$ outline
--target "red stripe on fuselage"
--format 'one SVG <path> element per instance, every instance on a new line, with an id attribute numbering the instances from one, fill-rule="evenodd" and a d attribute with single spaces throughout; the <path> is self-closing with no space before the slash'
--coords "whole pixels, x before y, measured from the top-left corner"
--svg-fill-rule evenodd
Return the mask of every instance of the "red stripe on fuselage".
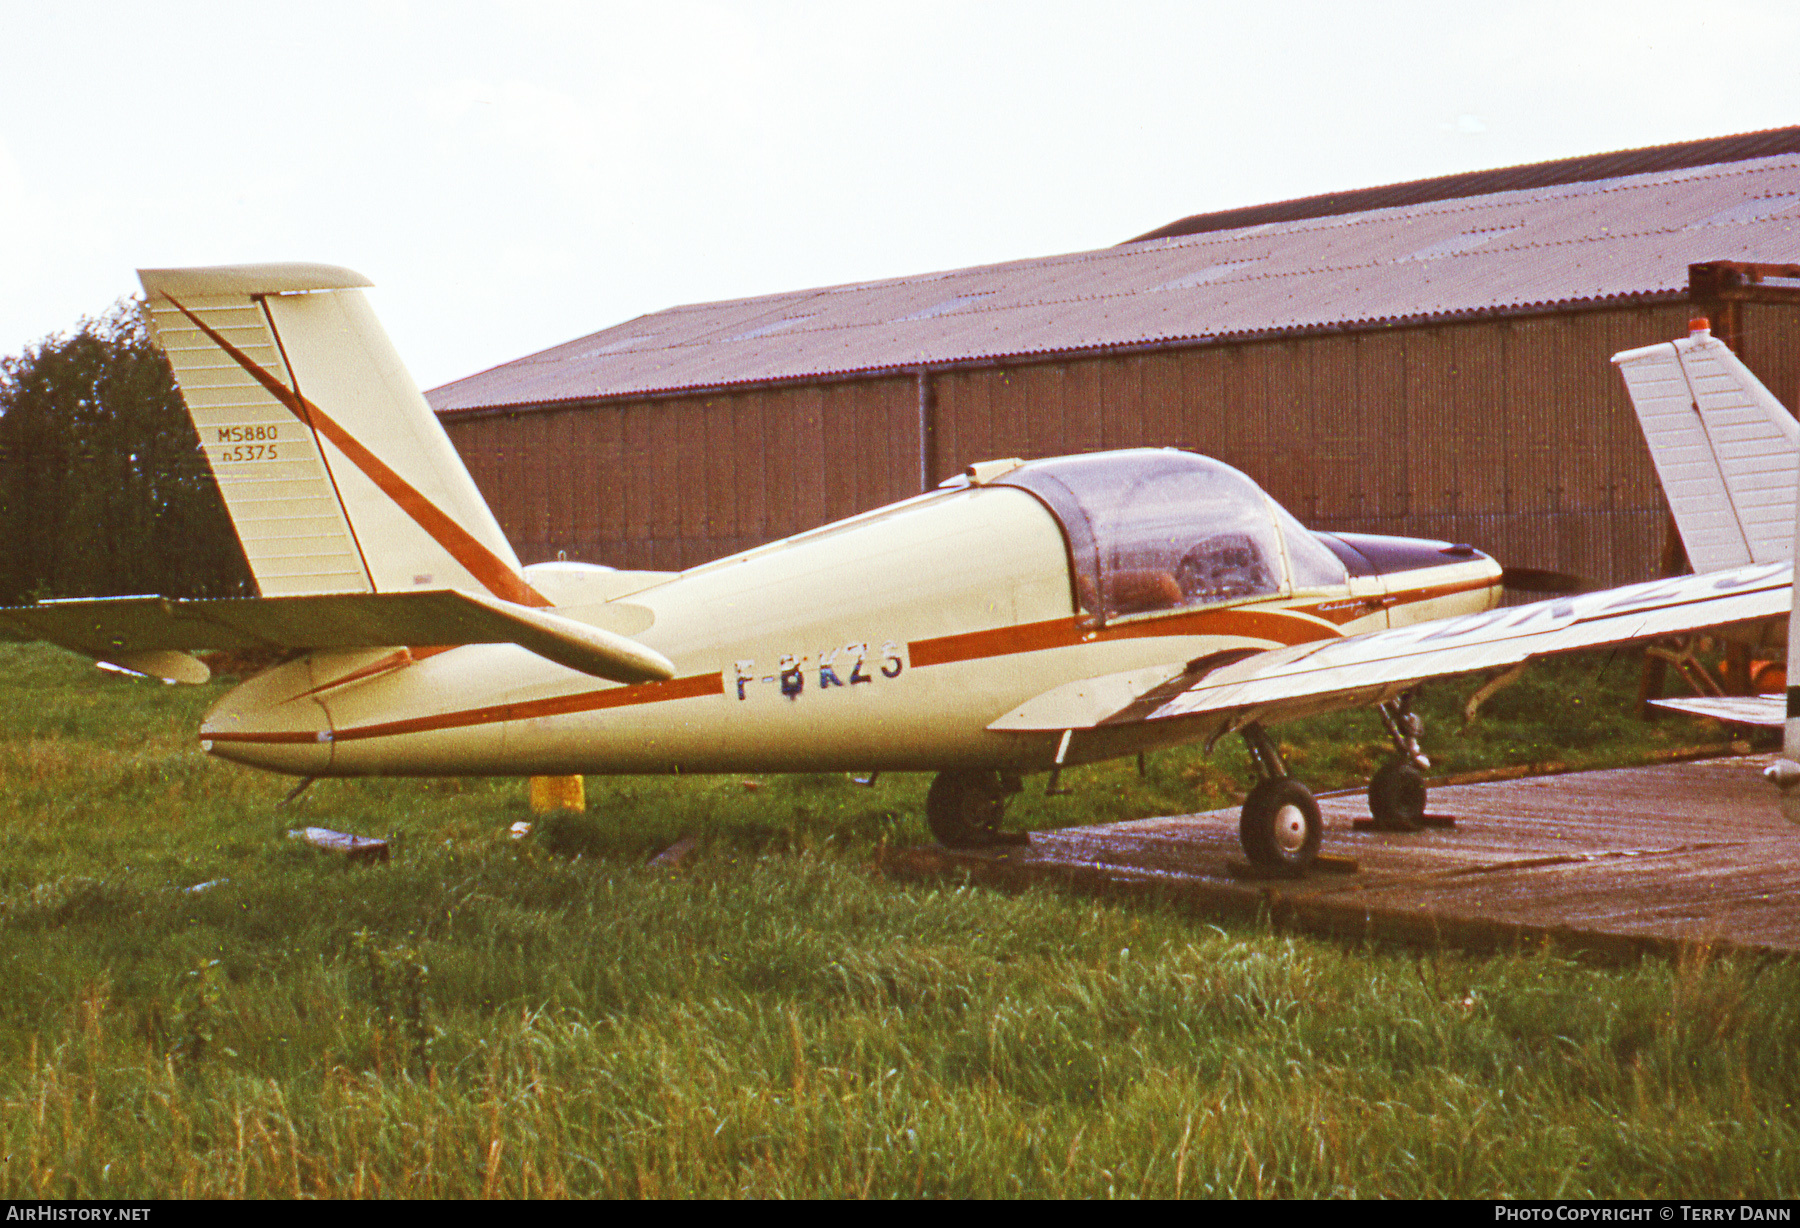
<path id="1" fill-rule="evenodd" d="M 1295 609 L 1239 608 L 1195 611 L 1101 628 L 1086 629 L 1084 619 L 1069 617 L 912 641 L 908 646 L 908 666 L 918 668 L 1120 639 L 1216 636 L 1263 640 L 1288 645 L 1340 638 L 1342 633 L 1306 607 Z M 331 741 L 352 741 L 724 694 L 722 672 L 675 679 L 372 724 L 334 732 Z M 207 733 L 212 741 L 302 743 L 320 740 L 317 732 Z M 1486 579 L 1432 586 L 1392 595 L 1393 604 L 1406 604 L 1493 585 Z M 314 689 L 321 690 L 352 680 L 355 674 Z M 385 660 L 364 668 L 375 673 L 388 664 Z"/>
<path id="2" fill-rule="evenodd" d="M 439 645 L 419 647 L 406 646 L 370 664 L 296 694 L 286 702 L 319 694 L 325 691 L 384 674 L 447 652 L 464 645 Z"/>
<path id="3" fill-rule="evenodd" d="M 914 641 L 908 644 L 909 662 L 914 668 L 1123 639 L 1206 636 L 1221 636 L 1265 640 L 1287 645 L 1341 637 L 1332 625 L 1304 611 L 1240 608 L 1197 611 L 1091 629 L 1084 625 L 1085 620 L 1070 617 Z"/>
<path id="4" fill-rule="evenodd" d="M 288 743 L 324 740 L 342 742 L 466 727 L 713 695 L 724 693 L 722 673 L 714 673 L 526 701 L 498 704 L 479 708 L 378 723 L 333 731 L 323 740 L 317 732 L 289 732 L 203 733 L 201 737 L 217 742 Z"/>
<path id="5" fill-rule="evenodd" d="M 1292 607 L 1297 611 L 1313 615 L 1339 625 L 1365 617 L 1384 609 L 1406 606 L 1474 590 L 1496 587 L 1499 581 L 1491 577 L 1478 577 L 1472 579 L 1397 591 L 1364 597 L 1336 597 L 1309 605 Z"/>

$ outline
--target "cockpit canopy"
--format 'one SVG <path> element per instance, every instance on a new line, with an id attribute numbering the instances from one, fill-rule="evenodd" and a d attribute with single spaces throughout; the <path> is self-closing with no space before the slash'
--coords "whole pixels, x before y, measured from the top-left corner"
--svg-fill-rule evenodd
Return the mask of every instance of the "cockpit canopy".
<path id="1" fill-rule="evenodd" d="M 1028 462 L 993 480 L 992 484 L 1020 487 L 1038 497 L 1059 520 L 1069 547 L 1077 606 L 1108 621 L 1129 616 L 1242 601 L 1347 584 L 1346 568 L 1333 552 L 1242 473 L 1216 460 L 1171 449 L 1141 449 Z"/>

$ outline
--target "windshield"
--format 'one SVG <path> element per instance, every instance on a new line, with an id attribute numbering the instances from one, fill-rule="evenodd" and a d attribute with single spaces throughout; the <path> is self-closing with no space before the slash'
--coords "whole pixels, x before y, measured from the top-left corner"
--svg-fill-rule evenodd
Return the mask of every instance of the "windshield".
<path id="1" fill-rule="evenodd" d="M 1138 614 L 1273 596 L 1292 590 L 1345 583 L 1344 566 L 1244 475 L 1219 461 L 1170 449 L 1141 449 L 1027 463 L 996 483 L 1019 486 L 1037 495 L 1061 521 L 1070 549 L 1077 605 L 1108 620 Z M 1296 555 L 1293 579 L 1283 547 L 1283 528 Z"/>

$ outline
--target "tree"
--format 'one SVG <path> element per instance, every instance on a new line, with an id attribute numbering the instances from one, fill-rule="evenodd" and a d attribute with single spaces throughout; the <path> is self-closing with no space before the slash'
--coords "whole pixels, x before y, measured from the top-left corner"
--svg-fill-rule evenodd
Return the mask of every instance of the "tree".
<path id="1" fill-rule="evenodd" d="M 217 597 L 255 594 L 248 567 L 164 355 L 150 338 L 136 302 L 126 298 L 101 317 L 84 319 L 73 332 L 45 338 L 16 357 L 0 358 L 0 602 L 11 604 L 45 596 L 69 597 L 154 593 L 179 597 Z"/>

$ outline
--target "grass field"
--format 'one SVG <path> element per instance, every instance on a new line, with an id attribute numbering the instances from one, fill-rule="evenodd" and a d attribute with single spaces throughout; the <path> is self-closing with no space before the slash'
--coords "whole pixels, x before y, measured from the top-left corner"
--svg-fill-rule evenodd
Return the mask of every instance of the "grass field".
<path id="1" fill-rule="evenodd" d="M 522 781 L 321 782 L 291 811 L 271 810 L 289 782 L 205 760 L 192 734 L 216 693 L 111 677 L 50 648 L 0 649 L 0 1196 L 1431 1196 L 1794 1197 L 1800 1187 L 1800 968 L 1707 958 L 1597 969 L 1542 951 L 1492 958 L 1313 942 L 1138 904 L 889 882 L 870 871 L 881 844 L 923 841 L 923 778 L 885 778 L 871 791 L 837 777 L 589 781 L 590 813 L 512 842 L 505 829 L 526 814 Z M 1549 667 L 1496 698 L 1469 738 L 1455 735 L 1456 687 L 1429 696 L 1430 752 L 1447 771 L 1533 760 L 1611 765 L 1709 736 L 1686 723 L 1642 727 L 1622 714 L 1636 662 L 1599 658 Z M 1152 755 L 1144 780 L 1129 762 L 1081 770 L 1074 798 L 1021 797 L 1016 819 L 1036 826 L 1227 806 L 1249 780 L 1239 750 Z M 1281 730 L 1297 773 L 1320 788 L 1352 783 L 1383 749 L 1364 713 Z M 392 863 L 361 869 L 283 837 L 303 822 L 393 838 Z M 646 855 L 690 833 L 702 843 L 679 872 L 646 866 Z"/>

